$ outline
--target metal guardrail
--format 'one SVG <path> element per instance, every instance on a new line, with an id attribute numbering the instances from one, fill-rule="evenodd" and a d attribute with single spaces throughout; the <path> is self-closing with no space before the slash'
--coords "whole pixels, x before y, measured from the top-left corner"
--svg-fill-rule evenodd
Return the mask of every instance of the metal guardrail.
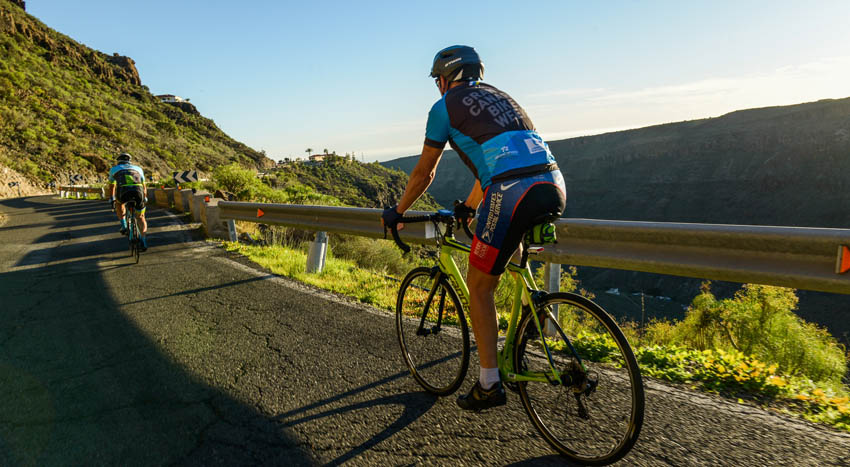
<path id="1" fill-rule="evenodd" d="M 72 193 L 76 194 L 76 198 L 79 199 L 81 194 L 98 194 L 102 200 L 106 198 L 106 193 L 105 188 L 99 188 L 79 186 L 60 186 L 59 189 L 60 197 L 65 198 L 70 198 Z"/>
<path id="2" fill-rule="evenodd" d="M 836 293 L 850 294 L 850 274 L 838 274 L 839 265 L 850 260 L 850 252 L 844 247 L 850 244 L 850 229 L 840 229 L 644 222 L 579 219 L 563 219 L 557 222 L 559 243 L 547 246 L 540 259 L 553 263 L 619 269 L 745 283 L 757 283 Z M 220 201 L 218 205 L 221 219 L 264 223 L 313 230 L 380 238 L 384 236 L 380 221 L 381 211 L 377 209 L 307 206 Z M 428 243 L 434 238 L 433 226 L 426 223 L 410 224 L 399 233 L 405 242 Z"/>

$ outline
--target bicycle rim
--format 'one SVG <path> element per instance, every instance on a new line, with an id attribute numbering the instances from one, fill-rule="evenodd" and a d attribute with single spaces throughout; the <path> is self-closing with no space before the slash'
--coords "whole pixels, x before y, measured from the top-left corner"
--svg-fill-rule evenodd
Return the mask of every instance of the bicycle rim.
<path id="1" fill-rule="evenodd" d="M 540 319 L 545 331 L 548 317 L 558 312 L 558 323 L 551 325 L 546 338 L 555 366 L 564 376 L 565 385 L 546 382 L 524 382 L 519 384 L 519 392 L 525 409 L 535 427 L 550 445 L 563 456 L 587 465 L 604 465 L 617 461 L 627 454 L 638 438 L 644 415 L 644 390 L 641 377 L 634 354 L 625 337 L 613 319 L 597 304 L 581 296 L 567 293 L 557 293 L 546 296 L 541 309 L 550 312 Z M 515 372 L 529 371 L 544 372 L 550 369 L 533 317 L 529 313 L 518 326 L 515 360 Z M 565 336 L 572 346 L 567 345 L 561 335 Z M 586 372 L 577 360 L 582 360 Z"/>
<path id="2" fill-rule="evenodd" d="M 425 390 L 438 395 L 449 395 L 456 391 L 462 383 L 468 369 L 470 349 L 468 327 L 457 293 L 443 277 L 434 288 L 435 281 L 430 268 L 420 267 L 410 272 L 402 282 L 397 300 L 396 319 L 398 339 L 404 360 L 414 378 Z"/>

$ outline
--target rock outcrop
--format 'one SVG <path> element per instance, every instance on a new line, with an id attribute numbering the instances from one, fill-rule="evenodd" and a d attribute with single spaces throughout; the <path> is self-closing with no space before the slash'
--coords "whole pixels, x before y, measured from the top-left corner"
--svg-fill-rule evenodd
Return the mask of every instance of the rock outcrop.
<path id="1" fill-rule="evenodd" d="M 126 56 L 122 56 L 115 52 L 112 56 L 106 56 L 106 61 L 118 67 L 120 71 L 115 74 L 118 78 L 128 82 L 134 85 L 141 86 L 141 81 L 137 69 L 136 69 L 134 60 Z"/>

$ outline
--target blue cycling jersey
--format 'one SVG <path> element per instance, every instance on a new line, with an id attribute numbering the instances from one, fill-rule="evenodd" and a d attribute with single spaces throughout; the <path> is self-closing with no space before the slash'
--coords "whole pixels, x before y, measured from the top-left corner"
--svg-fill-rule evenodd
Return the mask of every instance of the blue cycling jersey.
<path id="1" fill-rule="evenodd" d="M 554 157 L 546 144 L 535 130 L 531 121 L 522 108 L 507 94 L 490 85 L 475 80 L 450 89 L 431 108 L 427 123 L 425 144 L 442 150 L 447 141 L 472 171 L 484 190 L 495 181 L 521 177 L 557 169 Z"/>
<path id="2" fill-rule="evenodd" d="M 138 166 L 131 164 L 128 162 L 122 162 L 110 170 L 108 178 L 108 182 L 116 182 L 119 188 L 127 186 L 142 186 L 145 182 L 144 171 Z"/>

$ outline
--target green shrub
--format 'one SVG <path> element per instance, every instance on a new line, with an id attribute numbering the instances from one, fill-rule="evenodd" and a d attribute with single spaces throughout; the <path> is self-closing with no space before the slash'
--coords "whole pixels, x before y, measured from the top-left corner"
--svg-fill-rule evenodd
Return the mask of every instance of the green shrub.
<path id="1" fill-rule="evenodd" d="M 352 236 L 335 235 L 329 243 L 330 250 L 335 257 L 342 258 L 352 261 L 359 267 L 401 278 L 415 266 L 407 261 L 400 250 L 392 241 Z"/>
<path id="2" fill-rule="evenodd" d="M 730 299 L 717 300 L 705 285 L 700 295 L 695 298 L 685 318 L 677 328 L 676 333 L 679 342 L 694 348 L 702 350 L 714 348 L 740 352 L 745 355 L 751 355 L 761 361 L 777 364 L 784 373 L 791 375 L 803 375 L 816 381 L 840 382 L 847 370 L 845 351 L 836 340 L 823 329 L 804 321 L 793 313 L 798 301 L 794 290 L 780 287 L 747 284 Z"/>

